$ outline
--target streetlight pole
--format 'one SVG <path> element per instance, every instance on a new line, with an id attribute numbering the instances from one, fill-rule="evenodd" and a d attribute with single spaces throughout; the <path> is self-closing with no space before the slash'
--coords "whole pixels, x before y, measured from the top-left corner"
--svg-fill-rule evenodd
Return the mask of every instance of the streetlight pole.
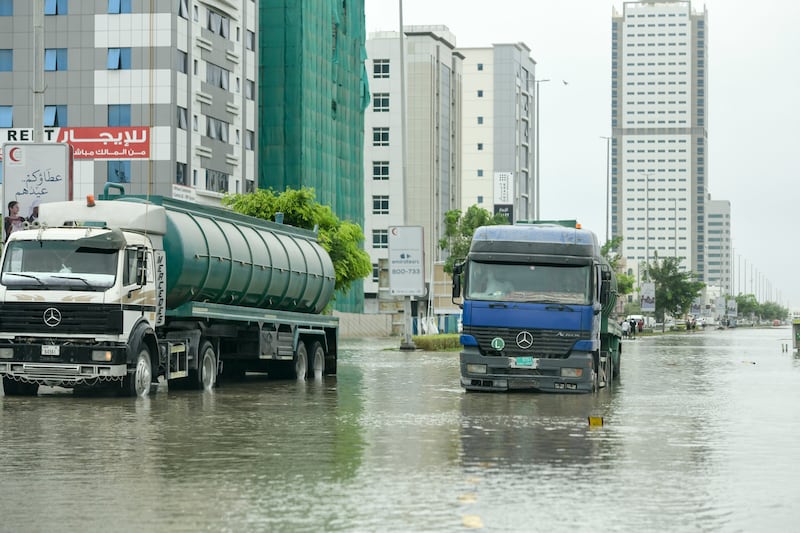
<path id="1" fill-rule="evenodd" d="M 606 239 L 606 243 L 608 243 L 610 239 L 609 227 L 610 213 L 610 190 L 611 186 L 610 181 L 610 146 L 611 136 L 600 136 L 600 138 L 606 140 L 606 218 L 605 223 Z"/>
<path id="2" fill-rule="evenodd" d="M 536 155 L 535 178 L 535 211 L 534 218 L 538 220 L 541 218 L 540 206 L 540 137 L 539 133 L 540 111 L 540 87 L 540 83 L 551 81 L 548 79 L 542 79 L 540 80 L 534 80 L 535 87 L 536 111 L 535 132 L 536 142 L 535 147 Z"/>

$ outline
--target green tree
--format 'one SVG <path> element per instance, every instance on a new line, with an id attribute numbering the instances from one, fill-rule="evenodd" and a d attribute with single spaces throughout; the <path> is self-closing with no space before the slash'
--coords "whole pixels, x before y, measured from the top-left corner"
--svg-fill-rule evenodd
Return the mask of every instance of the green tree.
<path id="1" fill-rule="evenodd" d="M 463 261 L 467 256 L 473 234 L 478 227 L 489 225 L 508 224 L 508 217 L 500 214 L 491 215 L 486 209 L 473 205 L 463 214 L 458 210 L 451 210 L 445 213 L 445 236 L 439 240 L 439 249 L 446 250 L 449 254 L 444 266 L 444 272 L 452 274 L 454 264 Z"/>
<path id="2" fill-rule="evenodd" d="M 601 247 L 601 253 L 608 262 L 612 269 L 616 273 L 617 281 L 617 291 L 619 295 L 626 295 L 633 292 L 635 279 L 632 275 L 625 274 L 618 265 L 621 257 L 618 252 L 623 240 L 623 236 L 616 236 Z"/>
<path id="3" fill-rule="evenodd" d="M 759 314 L 762 319 L 767 320 L 785 320 L 789 314 L 788 309 L 779 305 L 778 303 L 772 302 L 765 302 L 760 305 Z"/>
<path id="4" fill-rule="evenodd" d="M 267 220 L 274 220 L 275 214 L 281 212 L 284 216 L 284 223 L 293 226 L 310 230 L 318 226 L 318 242 L 329 253 L 334 266 L 336 279 L 335 289 L 344 293 L 348 291 L 354 281 L 371 274 L 372 268 L 369 255 L 360 247 L 365 238 L 360 225 L 347 221 L 341 221 L 332 211 L 330 207 L 318 203 L 315 199 L 314 188 L 304 188 L 298 190 L 288 189 L 279 194 L 269 189 L 260 189 L 253 193 L 243 194 L 228 194 L 222 200 L 222 204 L 239 213 Z"/>
<path id="5" fill-rule="evenodd" d="M 737 305 L 737 314 L 741 317 L 748 317 L 752 318 L 758 315 L 759 309 L 759 304 L 754 294 L 740 294 L 735 298 Z"/>
<path id="6" fill-rule="evenodd" d="M 696 280 L 696 275 L 690 271 L 682 271 L 679 266 L 683 258 L 669 257 L 659 260 L 657 256 L 653 262 L 647 265 L 647 275 L 655 284 L 655 292 L 656 304 L 655 309 L 656 319 L 663 323 L 665 314 L 668 313 L 673 316 L 682 316 L 690 310 L 692 303 L 699 295 L 705 284 Z"/>

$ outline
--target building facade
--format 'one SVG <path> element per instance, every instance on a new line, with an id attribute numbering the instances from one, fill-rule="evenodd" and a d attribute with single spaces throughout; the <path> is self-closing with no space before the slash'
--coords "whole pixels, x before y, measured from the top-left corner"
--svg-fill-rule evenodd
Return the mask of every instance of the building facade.
<path id="1" fill-rule="evenodd" d="M 464 209 L 476 205 L 493 213 L 505 213 L 511 221 L 539 218 L 536 209 L 537 180 L 536 153 L 535 61 L 530 57 L 530 49 L 524 43 L 498 44 L 484 48 L 459 48 L 464 57 L 464 95 L 462 186 L 461 203 Z"/>
<path id="2" fill-rule="evenodd" d="M 460 168 L 461 129 L 462 57 L 455 48 L 455 38 L 445 26 L 407 26 L 401 41 L 399 32 L 379 32 L 370 35 L 367 41 L 367 68 L 371 98 L 364 120 L 364 197 L 366 246 L 373 264 L 373 277 L 365 282 L 365 311 L 377 313 L 379 292 L 379 261 L 388 258 L 389 226 L 423 226 L 426 278 L 429 284 L 435 262 L 443 259 L 437 242 L 443 235 L 444 214 L 451 209 L 461 209 Z M 403 79 L 405 79 L 405 103 L 403 99 Z M 403 58 L 400 53 L 402 41 L 405 52 Z"/>
<path id="3" fill-rule="evenodd" d="M 257 4 L 251 0 L 194 2 L 183 0 L 144 5 L 130 0 L 112 0 L 100 3 L 71 0 L 24 1 L 0 0 L 0 86 L 5 89 L 0 93 L 0 128 L 6 128 L 5 137 L 26 129 L 45 129 L 43 140 L 58 140 L 58 129 L 144 127 L 149 140 L 149 158 L 132 158 L 121 152 L 97 151 L 96 156 L 75 158 L 73 197 L 100 191 L 105 182 L 122 183 L 130 193 L 174 196 L 216 204 L 224 193 L 253 191 L 257 162 L 255 149 L 257 52 L 255 44 Z M 31 81 L 41 77 L 40 87 L 32 87 Z"/>
<path id="4" fill-rule="evenodd" d="M 731 234 L 731 208 L 730 201 L 724 200 L 707 200 L 706 205 L 707 214 L 706 221 L 706 281 L 707 285 L 719 287 L 722 295 L 734 295 L 733 276 L 733 264 Z"/>
<path id="5" fill-rule="evenodd" d="M 612 19 L 612 88 L 611 217 L 612 237 L 623 236 L 622 252 L 632 273 L 641 281 L 642 266 L 658 257 L 680 257 L 684 268 L 696 273 L 700 281 L 706 281 L 708 261 L 707 235 L 709 186 L 708 143 L 708 38 L 707 12 L 693 11 L 690 0 L 644 0 L 637 2 L 624 2 L 622 14 L 615 10 Z"/>

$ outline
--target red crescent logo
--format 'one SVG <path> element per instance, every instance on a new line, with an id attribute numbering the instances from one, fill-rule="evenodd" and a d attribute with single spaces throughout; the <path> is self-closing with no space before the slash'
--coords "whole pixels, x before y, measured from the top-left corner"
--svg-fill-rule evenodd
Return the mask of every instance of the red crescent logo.
<path id="1" fill-rule="evenodd" d="M 391 230 L 392 235 L 398 235 L 398 229 L 395 227 L 394 226 Z"/>
<path id="2" fill-rule="evenodd" d="M 20 162 L 20 159 L 17 153 L 20 149 L 19 147 L 13 147 L 9 150 L 8 154 L 9 160 L 16 163 Z"/>

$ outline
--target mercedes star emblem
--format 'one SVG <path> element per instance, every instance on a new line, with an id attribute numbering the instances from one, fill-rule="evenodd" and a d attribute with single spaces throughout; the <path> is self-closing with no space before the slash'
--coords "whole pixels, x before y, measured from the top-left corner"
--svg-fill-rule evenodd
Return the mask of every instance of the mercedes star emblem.
<path id="1" fill-rule="evenodd" d="M 519 348 L 526 350 L 530 348 L 533 344 L 533 335 L 528 331 L 522 331 L 517 335 L 516 339 L 516 343 Z"/>
<path id="2" fill-rule="evenodd" d="M 43 314 L 43 320 L 45 324 L 50 327 L 56 327 L 61 323 L 62 317 L 61 313 L 58 309 L 50 307 L 45 310 Z"/>

